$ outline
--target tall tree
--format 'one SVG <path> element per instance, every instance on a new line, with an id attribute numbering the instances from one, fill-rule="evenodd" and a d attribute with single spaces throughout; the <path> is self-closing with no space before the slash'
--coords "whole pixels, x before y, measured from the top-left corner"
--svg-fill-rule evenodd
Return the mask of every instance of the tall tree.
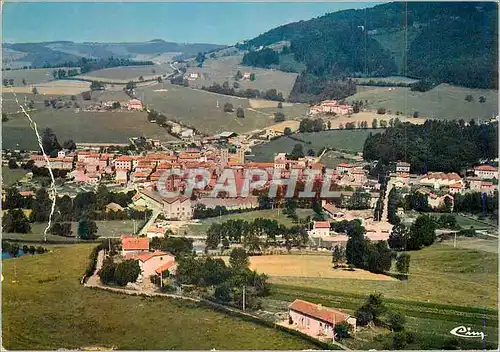
<path id="1" fill-rule="evenodd" d="M 54 132 L 51 128 L 45 128 L 42 133 L 42 145 L 46 154 L 50 154 L 54 151 L 58 151 L 62 148 L 61 147 Z"/>

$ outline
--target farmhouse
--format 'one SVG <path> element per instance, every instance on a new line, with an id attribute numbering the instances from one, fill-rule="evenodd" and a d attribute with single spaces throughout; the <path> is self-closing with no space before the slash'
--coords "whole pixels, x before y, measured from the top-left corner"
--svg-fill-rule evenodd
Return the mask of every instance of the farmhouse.
<path id="1" fill-rule="evenodd" d="M 330 222 L 328 221 L 314 221 L 313 225 L 313 229 L 309 231 L 310 238 L 311 237 L 318 237 L 322 238 L 327 237 L 330 235 Z"/>
<path id="2" fill-rule="evenodd" d="M 481 165 L 474 167 L 474 175 L 482 179 L 498 179 L 499 173 L 498 168 L 495 167 L 490 165 Z"/>
<path id="3" fill-rule="evenodd" d="M 353 112 L 352 106 L 348 105 L 340 104 L 335 100 L 325 100 L 319 104 L 311 107 L 309 113 L 312 115 L 323 113 L 334 113 L 338 115 L 343 115 L 348 114 Z"/>
<path id="4" fill-rule="evenodd" d="M 121 237 L 122 249 L 122 253 L 121 251 L 122 256 L 131 255 L 138 252 L 149 251 L 149 239 L 146 237 L 136 237 L 132 236 L 122 235 Z"/>
<path id="5" fill-rule="evenodd" d="M 249 80 L 251 77 L 251 73 L 249 72 L 245 72 L 243 75 L 243 79 L 245 80 Z"/>
<path id="6" fill-rule="evenodd" d="M 323 337 L 333 339 L 334 335 L 334 326 L 342 322 L 346 322 L 352 326 L 355 331 L 356 327 L 356 318 L 353 317 L 341 311 L 331 308 L 301 300 L 296 299 L 293 303 L 289 305 L 289 324 L 293 324 L 297 328 L 308 335 L 315 337 Z"/>

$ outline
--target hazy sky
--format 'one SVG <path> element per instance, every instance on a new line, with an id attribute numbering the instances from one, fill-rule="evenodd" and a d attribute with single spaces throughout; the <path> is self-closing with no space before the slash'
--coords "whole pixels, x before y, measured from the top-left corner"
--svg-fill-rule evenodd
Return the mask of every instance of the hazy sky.
<path id="1" fill-rule="evenodd" d="M 220 44 L 230 44 L 254 37 L 281 24 L 303 20 L 344 9 L 372 7 L 377 3 L 352 2 L 348 3 L 331 2 L 299 3 L 91 3 L 74 2 L 70 3 L 37 3 L 3 3 L 3 42 L 32 42 L 66 40 L 78 42 L 89 41 L 103 42 L 140 41 L 155 39 L 177 42 L 200 42 Z"/>

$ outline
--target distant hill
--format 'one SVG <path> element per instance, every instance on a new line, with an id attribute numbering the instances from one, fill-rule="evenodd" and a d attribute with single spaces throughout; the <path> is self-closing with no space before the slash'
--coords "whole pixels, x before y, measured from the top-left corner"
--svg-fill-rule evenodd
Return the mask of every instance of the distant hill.
<path id="1" fill-rule="evenodd" d="M 280 68 L 283 56 L 290 62 L 290 55 L 297 63 L 305 65 L 304 73 L 298 79 L 299 86 L 291 95 L 300 100 L 301 93 L 310 93 L 303 89 L 316 79 L 328 80 L 346 77 L 381 76 L 396 74 L 422 79 L 427 79 L 474 88 L 498 88 L 498 19 L 496 3 L 430 2 L 394 2 L 360 10 L 348 10 L 332 13 L 306 21 L 291 23 L 271 30 L 238 46 L 249 51 L 243 58 L 243 63 L 255 66 Z M 270 53 L 268 48 L 281 41 L 290 41 L 290 46 L 282 49 L 275 54 Z"/>
<path id="2" fill-rule="evenodd" d="M 3 43 L 3 49 L 4 57 L 3 61 L 4 67 L 18 68 L 23 66 L 42 67 L 48 65 L 52 66 L 61 63 L 72 61 L 77 61 L 82 58 L 105 59 L 112 57 L 123 59 L 135 59 L 139 55 L 159 55 L 163 54 L 174 53 L 176 57 L 184 58 L 196 55 L 199 52 L 206 52 L 223 48 L 225 47 L 221 45 L 200 43 L 188 44 L 166 42 L 160 39 L 156 39 L 147 42 L 125 43 L 76 43 L 69 41 L 59 41 L 36 43 Z"/>

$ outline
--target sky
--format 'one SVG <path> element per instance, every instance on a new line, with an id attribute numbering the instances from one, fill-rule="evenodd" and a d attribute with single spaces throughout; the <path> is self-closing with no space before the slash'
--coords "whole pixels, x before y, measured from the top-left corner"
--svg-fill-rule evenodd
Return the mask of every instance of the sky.
<path id="1" fill-rule="evenodd" d="M 211 3 L 207 2 L 189 3 L 160 3 L 156 2 L 142 3 L 117 3 L 75 2 L 57 3 L 7 2 L 3 4 L 2 27 L 3 42 L 11 43 L 67 40 L 77 42 L 91 41 L 96 42 L 124 42 L 145 41 L 155 39 L 184 43 L 207 43 L 232 45 L 237 42 L 252 38 L 268 30 L 283 24 L 308 19 L 344 9 L 372 7 L 377 3 L 355 2 L 346 3 L 338 2 L 319 2 L 299 3 L 295 2 L 255 3 Z"/>

